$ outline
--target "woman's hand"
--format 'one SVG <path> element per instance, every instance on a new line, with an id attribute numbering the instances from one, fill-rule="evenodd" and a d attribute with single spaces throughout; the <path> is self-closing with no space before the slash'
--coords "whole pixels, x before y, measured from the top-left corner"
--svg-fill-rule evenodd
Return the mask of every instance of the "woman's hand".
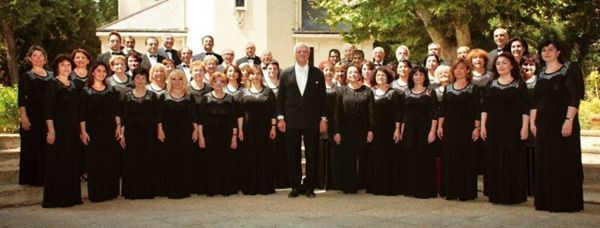
<path id="1" fill-rule="evenodd" d="M 192 136 L 192 138 L 193 142 L 197 142 L 197 141 L 199 137 L 199 135 L 198 130 L 194 130 Z"/>
<path id="2" fill-rule="evenodd" d="M 236 149 L 237 147 L 237 139 L 236 135 L 233 135 L 231 141 L 231 149 Z"/>
<path id="3" fill-rule="evenodd" d="M 371 143 L 373 140 L 374 136 L 372 131 L 368 131 L 367 136 L 367 143 Z"/>
<path id="4" fill-rule="evenodd" d="M 532 134 L 535 138 L 537 134 L 537 128 L 535 124 L 530 124 L 530 129 L 532 133 Z"/>
<path id="5" fill-rule="evenodd" d="M 480 129 L 478 128 L 474 128 L 472 132 L 472 138 L 473 142 L 477 141 L 477 140 L 479 137 L 480 133 Z"/>
<path id="6" fill-rule="evenodd" d="M 402 137 L 402 136 L 401 132 L 399 128 L 397 128 L 394 130 L 393 139 L 395 143 L 399 143 L 401 141 Z"/>
<path id="7" fill-rule="evenodd" d="M 119 143 L 122 148 L 125 149 L 126 147 L 125 139 L 124 135 L 121 137 L 120 138 Z"/>
<path id="8" fill-rule="evenodd" d="M 90 138 L 87 132 L 81 132 L 80 134 L 80 138 L 83 144 L 87 146 L 89 144 L 90 140 Z"/>
<path id="9" fill-rule="evenodd" d="M 428 142 L 429 144 L 433 143 L 436 139 L 436 134 L 435 130 L 432 129 L 432 131 L 431 129 L 428 135 Z"/>
<path id="10" fill-rule="evenodd" d="M 199 140 L 199 147 L 203 149 L 206 148 L 206 144 L 205 139 L 203 136 L 200 136 L 198 142 Z"/>
<path id="11" fill-rule="evenodd" d="M 341 140 L 341 135 L 338 133 L 337 132 L 334 136 L 334 142 L 339 145 L 340 144 L 342 139 Z"/>
<path id="12" fill-rule="evenodd" d="M 46 139 L 48 144 L 53 145 L 55 141 L 55 132 L 53 131 L 49 131 L 47 134 L 47 135 Z"/>
<path id="13" fill-rule="evenodd" d="M 562 128 L 561 133 L 563 137 L 567 137 L 571 136 L 572 132 L 573 121 L 572 119 L 570 120 L 565 120 L 562 126 Z"/>
<path id="14" fill-rule="evenodd" d="M 239 140 L 243 142 L 244 138 L 244 135 L 242 130 L 238 130 L 238 136 Z"/>
<path id="15" fill-rule="evenodd" d="M 31 123 L 30 122 L 30 121 L 26 115 L 22 115 L 24 116 L 21 116 L 21 125 L 22 129 L 26 131 L 30 130 Z"/>
<path id="16" fill-rule="evenodd" d="M 437 135 L 439 139 L 443 139 L 444 131 L 442 127 L 438 127 L 437 131 Z"/>
<path id="17" fill-rule="evenodd" d="M 277 135 L 275 126 L 273 126 L 270 131 L 269 135 L 270 139 L 273 139 L 271 140 L 275 139 L 276 135 Z"/>
<path id="18" fill-rule="evenodd" d="M 159 141 L 164 142 L 165 138 L 165 134 L 163 130 L 162 129 L 158 129 L 158 132 L 157 137 Z"/>
<path id="19" fill-rule="evenodd" d="M 485 141 L 487 140 L 487 131 L 486 127 L 482 127 L 480 131 L 480 136 L 484 142 Z"/>

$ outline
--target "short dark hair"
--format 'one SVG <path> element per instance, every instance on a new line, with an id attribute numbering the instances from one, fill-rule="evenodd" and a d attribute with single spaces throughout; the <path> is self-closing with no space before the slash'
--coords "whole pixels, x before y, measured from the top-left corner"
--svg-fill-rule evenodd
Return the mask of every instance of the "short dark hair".
<path id="1" fill-rule="evenodd" d="M 386 76 L 386 83 L 389 84 L 394 80 L 394 74 L 389 69 L 382 67 L 378 67 L 380 68 L 375 69 L 373 82 L 374 80 L 373 86 L 376 82 L 375 77 L 376 79 L 377 72 L 383 72 Z"/>
<path id="2" fill-rule="evenodd" d="M 341 59 L 341 54 L 339 50 L 334 48 L 335 49 L 330 49 L 328 53 L 328 56 L 331 56 L 332 51 L 333 52 L 337 54 L 338 54 L 338 55 Z"/>
<path id="3" fill-rule="evenodd" d="M 210 35 L 206 35 L 202 37 L 201 40 L 202 41 L 207 38 L 210 38 L 214 43 L 214 38 Z"/>
<path id="4" fill-rule="evenodd" d="M 113 35 L 117 36 L 121 42 L 122 40 L 122 38 L 119 32 L 115 31 L 111 31 L 108 36 L 109 41 L 111 39 L 109 38 Z"/>
<path id="5" fill-rule="evenodd" d="M 227 66 L 223 69 L 223 73 L 226 77 L 226 78 L 228 82 L 229 78 L 227 78 L 227 72 L 229 68 L 233 68 L 236 73 L 238 74 L 238 78 L 236 80 L 238 84 L 238 86 L 241 82 L 242 73 L 239 67 L 235 65 L 232 64 Z"/>
<path id="6" fill-rule="evenodd" d="M 37 45 L 32 45 L 29 49 L 26 55 L 26 57 L 30 57 L 32 56 L 33 52 L 38 51 L 39 51 L 43 54 L 46 61 L 47 61 L 47 54 L 46 52 L 41 46 Z M 26 61 L 31 64 L 28 58 L 26 60 Z"/>
<path id="7" fill-rule="evenodd" d="M 267 66 L 269 65 L 273 65 L 277 66 L 277 67 L 279 70 L 277 77 L 279 79 L 281 72 L 281 70 L 279 62 L 277 60 L 273 59 Z"/>
<path id="8" fill-rule="evenodd" d="M 358 49 L 353 51 L 353 57 L 354 55 L 358 55 L 360 56 L 364 59 L 365 57 L 364 52 L 362 50 Z"/>
<path id="9" fill-rule="evenodd" d="M 538 55 L 540 58 L 540 64 L 541 66 L 545 66 L 545 61 L 541 58 L 542 56 L 542 49 L 547 46 L 552 45 L 556 47 L 557 51 L 561 52 L 558 57 L 558 61 L 563 64 L 566 62 L 566 58 L 563 56 L 567 56 L 567 54 L 564 50 L 564 47 L 561 41 L 555 40 L 545 40 L 541 42 L 540 42 L 538 46 Z"/>
<path id="10" fill-rule="evenodd" d="M 135 79 L 136 76 L 140 75 L 144 77 L 147 83 L 149 80 L 149 72 L 146 68 L 140 67 L 138 67 L 132 71 L 132 80 Z"/>
<path id="11" fill-rule="evenodd" d="M 520 69 L 520 65 L 515 59 L 513 55 L 506 52 L 502 52 L 501 54 L 497 55 L 494 59 L 492 69 L 493 75 L 495 80 L 496 79 L 500 76 L 497 70 L 496 63 L 498 59 L 502 57 L 507 58 L 510 62 L 512 66 L 511 73 L 511 75 L 514 79 L 519 80 L 521 79 Z"/>
<path id="12" fill-rule="evenodd" d="M 523 55 L 525 55 L 529 54 L 529 48 L 528 44 L 525 40 L 520 37 L 514 37 L 508 42 L 508 46 L 509 48 L 511 47 L 513 42 L 520 42 L 522 45 L 524 49 Z"/>
<path id="13" fill-rule="evenodd" d="M 429 54 L 424 58 L 423 62 L 423 66 L 426 67 L 427 61 L 428 58 L 432 56 L 435 57 L 436 60 L 439 66 L 440 62 L 440 58 L 437 55 L 433 54 Z"/>
<path id="14" fill-rule="evenodd" d="M 107 75 L 105 76 L 108 77 L 108 72 L 110 68 L 104 62 L 100 61 L 98 61 L 93 65 L 88 73 L 88 79 L 86 82 L 86 87 L 90 87 L 93 85 L 94 81 L 93 72 L 99 67 L 104 67 Z M 103 83 L 106 87 L 106 80 L 102 80 Z"/>
<path id="15" fill-rule="evenodd" d="M 63 62 L 66 61 L 68 61 L 71 65 L 71 69 L 75 68 L 74 63 L 69 54 L 63 53 L 58 55 L 54 58 L 54 59 L 52 63 L 52 70 L 54 71 L 55 75 L 57 75 L 59 74 L 58 69 L 58 65 Z"/>
<path id="16" fill-rule="evenodd" d="M 413 67 L 410 72 L 407 80 L 409 89 L 415 88 L 414 87 L 415 85 L 413 79 L 414 75 L 419 72 L 423 74 L 424 75 L 424 79 L 423 86 L 427 88 L 429 85 L 429 79 L 427 71 L 428 70 L 424 67 L 420 66 L 416 65 L 418 66 Z"/>
<path id="17" fill-rule="evenodd" d="M 148 40 L 151 39 L 155 39 L 157 42 L 158 44 L 159 41 L 157 37 L 153 36 L 150 36 L 146 38 L 145 41 L 145 45 L 147 45 L 148 44 Z"/>
<path id="18" fill-rule="evenodd" d="M 88 51 L 84 50 L 86 49 L 76 48 L 78 49 L 74 49 L 71 53 L 71 59 L 74 60 L 77 53 L 81 53 L 88 58 L 89 61 L 91 61 L 91 57 Z"/>

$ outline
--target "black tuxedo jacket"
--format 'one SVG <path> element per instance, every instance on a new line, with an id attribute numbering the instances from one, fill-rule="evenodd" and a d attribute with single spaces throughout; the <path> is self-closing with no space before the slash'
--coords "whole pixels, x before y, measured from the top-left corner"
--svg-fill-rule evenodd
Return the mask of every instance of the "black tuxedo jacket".
<path id="1" fill-rule="evenodd" d="M 109 61 L 112 56 L 112 51 L 108 51 L 98 55 L 97 60 L 98 62 L 102 62 L 106 64 L 106 65 L 110 67 Z M 125 54 L 121 51 L 120 52 L 125 58 Z"/>
<path id="2" fill-rule="evenodd" d="M 203 61 L 206 56 L 208 55 L 212 55 L 216 57 L 218 61 L 219 64 L 222 64 L 223 60 L 222 56 L 216 53 L 212 52 L 208 54 L 204 51 L 200 53 L 195 55 L 192 57 L 192 61 L 199 60 Z"/>
<path id="3" fill-rule="evenodd" d="M 175 62 L 175 66 L 181 64 L 181 60 L 180 60 L 178 51 L 174 49 L 171 49 L 172 56 L 172 60 Z M 166 49 L 167 48 L 161 47 L 158 50 L 158 54 L 163 56 L 167 58 L 170 58 L 167 56 L 169 56 Z"/>
<path id="4" fill-rule="evenodd" d="M 246 62 L 248 62 L 249 57 L 247 56 L 245 56 L 241 58 L 236 61 L 236 65 L 238 66 L 243 63 Z M 255 56 L 251 59 L 254 59 L 254 63 L 255 65 L 259 65 L 260 67 L 261 62 L 260 58 L 257 56 Z"/>
<path id="5" fill-rule="evenodd" d="M 318 130 L 321 117 L 325 117 L 325 85 L 323 73 L 317 68 L 309 66 L 308 76 L 304 94 L 301 95 L 297 82 L 295 72 L 295 67 L 293 66 L 284 70 L 281 74 L 277 102 L 277 107 L 278 115 L 283 115 L 287 129 L 298 130 Z"/>
<path id="6" fill-rule="evenodd" d="M 487 70 L 491 71 L 493 67 L 495 57 L 498 56 L 499 52 L 499 50 L 497 49 L 495 49 L 488 52 L 488 57 Z M 509 45 L 505 45 L 505 46 L 502 50 L 502 52 L 506 52 L 510 53 L 510 47 L 507 46 Z"/>
<path id="7" fill-rule="evenodd" d="M 152 66 L 152 65 L 149 58 L 147 54 L 143 54 L 142 57 L 142 61 L 140 65 L 140 66 L 149 70 Z M 157 54 L 157 63 L 161 63 L 162 61 L 162 60 L 166 59 L 166 57 L 159 54 Z"/>

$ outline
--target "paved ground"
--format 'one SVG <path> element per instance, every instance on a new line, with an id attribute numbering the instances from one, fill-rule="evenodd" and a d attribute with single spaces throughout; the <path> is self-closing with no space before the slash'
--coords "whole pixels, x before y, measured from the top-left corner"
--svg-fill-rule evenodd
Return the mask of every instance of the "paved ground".
<path id="1" fill-rule="evenodd" d="M 600 204 L 586 204 L 583 213 L 553 213 L 534 211 L 531 198 L 528 203 L 512 206 L 493 205 L 480 196 L 479 200 L 466 202 L 450 201 L 442 199 L 418 199 L 403 197 L 373 196 L 368 194 L 346 195 L 336 192 L 318 193 L 316 199 L 301 197 L 294 199 L 287 199 L 288 189 L 269 196 L 248 196 L 238 195 L 227 197 L 216 197 L 196 196 L 188 199 L 174 200 L 159 198 L 152 200 L 126 200 L 122 199 L 101 203 L 90 203 L 86 201 L 83 205 L 64 209 L 43 209 L 40 205 L 25 207 L 5 209 L 0 210 L 0 227 L 179 227 L 183 226 L 204 227 L 378 227 L 403 227 L 407 226 L 440 227 L 499 227 L 522 226 L 545 227 L 600 227 Z"/>

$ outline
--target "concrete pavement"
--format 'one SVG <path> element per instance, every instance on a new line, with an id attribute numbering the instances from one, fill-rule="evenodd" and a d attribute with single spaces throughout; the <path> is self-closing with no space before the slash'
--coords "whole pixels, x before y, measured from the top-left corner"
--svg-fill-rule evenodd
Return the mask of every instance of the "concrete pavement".
<path id="1" fill-rule="evenodd" d="M 585 211 L 578 213 L 554 213 L 535 211 L 532 197 L 527 203 L 511 206 L 495 205 L 487 202 L 487 198 L 481 195 L 477 200 L 468 202 L 448 201 L 441 198 L 431 199 L 418 199 L 399 196 L 377 196 L 361 193 L 354 195 L 342 194 L 336 191 L 317 193 L 317 199 L 310 199 L 303 197 L 292 199 L 287 198 L 288 190 L 282 190 L 273 195 L 265 196 L 250 196 L 236 195 L 228 197 L 213 197 L 199 196 L 178 200 L 159 198 L 151 200 L 129 200 L 121 199 L 100 203 L 91 203 L 86 200 L 84 204 L 72 208 L 44 209 L 39 205 L 24 207 L 0 209 L 0 227 L 179 227 L 183 226 L 202 227 L 412 227 L 416 226 L 429 227 L 496 227 L 519 226 L 542 227 L 600 227 L 600 204 L 585 204 Z"/>

